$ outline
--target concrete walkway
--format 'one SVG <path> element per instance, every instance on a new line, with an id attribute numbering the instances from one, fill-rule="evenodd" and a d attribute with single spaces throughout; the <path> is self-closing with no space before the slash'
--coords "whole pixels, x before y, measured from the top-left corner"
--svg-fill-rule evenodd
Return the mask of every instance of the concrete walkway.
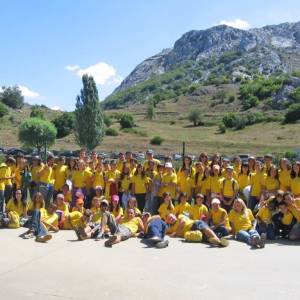
<path id="1" fill-rule="evenodd" d="M 37 243 L 33 240 L 23 240 L 17 236 L 26 230 L 1 229 L 0 234 L 0 299 L 6 300 L 21 299 L 98 299 L 217 299 L 237 299 L 241 300 L 254 299 L 261 299 L 300 300 L 300 243 L 277 243 L 267 244 L 264 250 L 252 250 L 246 245 L 232 240 L 230 246 L 224 249 L 212 248 L 204 244 L 186 244 L 177 239 L 171 239 L 169 247 L 161 250 L 148 248 L 137 239 L 133 239 L 117 245 L 110 249 L 103 246 L 103 242 L 97 242 L 90 240 L 77 242 L 73 231 L 63 231 L 53 235 L 53 239 L 46 244 Z"/>

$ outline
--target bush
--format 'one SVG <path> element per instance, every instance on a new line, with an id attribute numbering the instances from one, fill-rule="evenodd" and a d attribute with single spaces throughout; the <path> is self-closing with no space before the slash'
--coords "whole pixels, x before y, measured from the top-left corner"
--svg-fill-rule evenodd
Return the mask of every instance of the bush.
<path id="1" fill-rule="evenodd" d="M 290 99 L 291 97 L 294 102 L 295 103 L 300 103 L 300 87 L 296 88 L 290 95 Z"/>
<path id="2" fill-rule="evenodd" d="M 223 122 L 219 124 L 218 129 L 218 130 L 220 134 L 224 134 L 226 131 L 226 127 Z"/>
<path id="3" fill-rule="evenodd" d="M 106 127 L 110 127 L 112 125 L 112 121 L 110 117 L 111 116 L 109 116 L 106 114 L 104 114 L 104 123 Z"/>
<path id="4" fill-rule="evenodd" d="M 229 113 L 225 115 L 222 120 L 224 125 L 225 125 L 226 128 L 234 128 L 236 126 L 237 122 L 237 120 L 238 116 L 234 113 Z"/>
<path id="5" fill-rule="evenodd" d="M 135 125 L 134 120 L 132 115 L 127 113 L 123 113 L 121 117 L 119 122 L 120 122 L 121 127 L 122 129 L 127 128 L 133 128 Z"/>
<path id="6" fill-rule="evenodd" d="M 0 103 L 0 118 L 1 118 L 6 115 L 8 114 L 8 110 L 6 106 L 4 104 Z"/>
<path id="7" fill-rule="evenodd" d="M 14 109 L 19 109 L 23 107 L 24 103 L 24 96 L 23 98 L 20 88 L 17 86 L 13 86 L 15 87 L 2 87 L 2 91 L 3 90 L 0 94 L 0 100 L 5 104 L 10 107 Z"/>
<path id="8" fill-rule="evenodd" d="M 228 98 L 228 103 L 231 103 L 235 101 L 235 96 L 233 95 L 229 95 Z"/>
<path id="9" fill-rule="evenodd" d="M 193 125 L 196 126 L 200 126 L 198 125 L 202 124 L 202 115 L 200 110 L 199 109 L 195 109 L 193 110 L 189 113 L 188 118 L 190 122 L 193 122 Z"/>
<path id="10" fill-rule="evenodd" d="M 176 124 L 176 121 L 175 120 L 171 120 L 170 123 L 170 125 L 172 125 Z"/>
<path id="11" fill-rule="evenodd" d="M 286 114 L 285 113 L 284 123 L 293 123 L 300 119 L 300 103 L 298 103 L 290 106 Z"/>
<path id="12" fill-rule="evenodd" d="M 112 128 L 107 128 L 105 131 L 106 136 L 118 136 L 118 131 L 116 129 Z"/>
<path id="13" fill-rule="evenodd" d="M 153 145 L 161 145 L 163 143 L 164 139 L 159 136 L 155 136 L 150 140 L 150 144 Z"/>
<path id="14" fill-rule="evenodd" d="M 30 116 L 30 118 L 36 118 L 45 119 L 44 116 L 44 114 L 40 107 L 38 105 L 34 105 L 33 107 L 32 105 Z"/>
<path id="15" fill-rule="evenodd" d="M 63 114 L 55 118 L 52 122 L 55 126 L 57 130 L 57 138 L 62 138 L 70 134 L 74 129 L 75 118 L 74 113 L 70 112 L 64 112 Z"/>

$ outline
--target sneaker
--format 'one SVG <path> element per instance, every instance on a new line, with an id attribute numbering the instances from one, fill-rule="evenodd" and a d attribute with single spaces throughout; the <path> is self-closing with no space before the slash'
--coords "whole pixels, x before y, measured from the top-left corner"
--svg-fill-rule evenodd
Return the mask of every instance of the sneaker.
<path id="1" fill-rule="evenodd" d="M 48 234 L 44 236 L 40 236 L 36 238 L 36 242 L 40 242 L 44 243 L 48 241 L 52 238 L 52 235 Z"/>
<path id="2" fill-rule="evenodd" d="M 97 241 L 99 241 L 105 239 L 105 234 L 101 234 L 97 235 L 98 236 L 94 239 Z"/>
<path id="3" fill-rule="evenodd" d="M 157 242 L 155 245 L 156 248 L 160 249 L 168 247 L 169 243 L 169 241 L 167 240 L 162 240 L 164 241 Z"/>
<path id="4" fill-rule="evenodd" d="M 34 233 L 31 231 L 29 232 L 28 232 L 23 235 L 23 239 L 30 239 L 34 237 Z"/>
<path id="5" fill-rule="evenodd" d="M 259 243 L 258 244 L 260 248 L 264 248 L 265 247 L 265 243 L 267 238 L 266 233 L 262 233 L 260 237 Z"/>
<path id="6" fill-rule="evenodd" d="M 260 241 L 260 237 L 256 235 L 255 237 L 254 235 L 251 241 L 251 245 L 254 247 L 257 247 L 258 246 Z"/>
<path id="7" fill-rule="evenodd" d="M 82 240 L 82 237 L 81 236 L 78 228 L 74 228 L 74 230 L 78 239 L 78 240 Z"/>
<path id="8" fill-rule="evenodd" d="M 220 239 L 216 237 L 212 237 L 208 239 L 208 241 L 210 244 L 218 246 L 220 243 Z"/>
<path id="9" fill-rule="evenodd" d="M 219 239 L 221 240 L 220 241 L 218 245 L 220 246 L 218 247 L 227 247 L 229 245 L 229 241 L 223 237 Z"/>
<path id="10" fill-rule="evenodd" d="M 154 236 L 149 238 L 146 240 L 155 244 L 163 241 L 162 240 L 161 238 L 157 236 Z"/>
<path id="11" fill-rule="evenodd" d="M 80 228 L 77 228 L 80 239 L 80 240 L 84 240 L 88 238 L 86 233 L 83 227 L 78 227 Z"/>
<path id="12" fill-rule="evenodd" d="M 117 237 L 116 235 L 109 238 L 109 239 L 105 241 L 104 245 L 106 246 L 104 247 L 112 247 L 113 243 L 116 241 Z"/>

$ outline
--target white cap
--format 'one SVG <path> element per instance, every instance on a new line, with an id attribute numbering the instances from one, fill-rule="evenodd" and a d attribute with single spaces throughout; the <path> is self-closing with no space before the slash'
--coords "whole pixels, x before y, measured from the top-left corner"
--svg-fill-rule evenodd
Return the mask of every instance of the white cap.
<path id="1" fill-rule="evenodd" d="M 165 163 L 165 168 L 173 168 L 172 163 L 168 162 Z"/>
<path id="2" fill-rule="evenodd" d="M 214 198 L 213 200 L 212 198 L 211 204 L 220 204 L 221 203 L 219 199 L 218 198 Z"/>

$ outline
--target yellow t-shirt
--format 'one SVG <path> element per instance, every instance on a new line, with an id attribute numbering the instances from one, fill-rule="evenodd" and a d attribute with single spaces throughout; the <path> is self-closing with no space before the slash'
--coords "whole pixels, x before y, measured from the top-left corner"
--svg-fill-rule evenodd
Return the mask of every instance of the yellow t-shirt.
<path id="1" fill-rule="evenodd" d="M 257 217 L 260 217 L 261 220 L 266 223 L 269 224 L 271 223 L 272 215 L 272 214 L 269 208 L 265 206 L 262 207 L 258 210 Z"/>
<path id="2" fill-rule="evenodd" d="M 289 187 L 290 179 L 290 175 L 291 171 L 289 170 L 279 170 L 279 176 L 280 190 L 287 191 L 288 187 Z"/>
<path id="3" fill-rule="evenodd" d="M 115 210 L 117 209 L 113 209 L 112 214 L 113 214 L 115 218 L 120 217 L 122 217 L 124 213 L 123 212 L 123 208 L 121 207 L 120 206 L 118 211 Z"/>
<path id="4" fill-rule="evenodd" d="M 54 188 L 56 191 L 60 191 L 62 190 L 62 186 L 65 184 L 67 177 L 67 166 L 63 165 L 59 166 L 56 166 L 53 176 L 55 181 L 54 182 Z"/>
<path id="5" fill-rule="evenodd" d="M 300 177 L 296 177 L 294 178 L 290 178 L 289 183 L 289 184 L 291 191 L 294 195 L 295 196 L 299 196 L 300 194 Z"/>
<path id="6" fill-rule="evenodd" d="M 133 175 L 131 179 L 132 184 L 134 184 L 134 190 L 135 194 L 145 194 L 147 191 L 146 185 L 149 183 L 149 178 L 146 176 L 143 177 L 143 178 L 139 175 Z"/>
<path id="7" fill-rule="evenodd" d="M 275 178 L 269 176 L 267 177 L 266 177 L 263 184 L 268 192 L 272 192 L 272 191 L 280 189 L 279 188 L 279 181 Z"/>
<path id="8" fill-rule="evenodd" d="M 96 223 L 100 223 L 101 221 L 102 216 L 102 212 L 101 212 L 100 208 L 92 207 L 91 210 L 93 214 L 92 221 L 92 222 Z"/>
<path id="9" fill-rule="evenodd" d="M 183 204 L 181 203 L 177 204 L 175 207 L 175 215 L 179 215 L 184 214 L 190 215 L 191 213 L 191 208 L 192 208 L 190 204 L 187 202 Z"/>
<path id="10" fill-rule="evenodd" d="M 292 223 L 293 219 L 293 214 L 289 211 L 285 214 L 284 214 L 281 220 L 282 224 L 286 225 L 290 225 Z"/>
<path id="11" fill-rule="evenodd" d="M 197 193 L 201 193 L 201 189 L 203 176 L 203 172 L 202 174 L 198 174 L 198 176 L 197 176 L 196 172 L 195 175 L 193 177 L 193 186 L 195 190 L 196 195 Z"/>
<path id="12" fill-rule="evenodd" d="M 211 178 L 210 176 L 201 181 L 201 194 L 205 195 L 206 196 L 207 196 L 210 190 L 211 182 L 210 184 Z"/>
<path id="13" fill-rule="evenodd" d="M 136 207 L 134 208 L 135 216 L 141 216 L 141 211 Z M 128 219 L 128 214 L 126 209 L 124 215 L 124 220 Z"/>
<path id="14" fill-rule="evenodd" d="M 51 224 L 52 225 L 58 227 L 58 215 L 56 213 L 50 214 L 47 212 L 46 213 L 42 218 L 43 221 L 46 222 L 45 227 L 46 225 L 47 229 L 49 229 Z"/>
<path id="15" fill-rule="evenodd" d="M 49 184 L 53 183 L 53 168 L 49 166 L 46 170 L 42 171 L 43 172 L 39 179 L 39 182 L 47 184 Z M 45 165 L 44 168 L 46 167 Z"/>
<path id="16" fill-rule="evenodd" d="M 259 172 L 261 173 L 250 173 L 250 178 L 251 192 L 251 196 L 256 197 L 260 197 L 262 190 L 262 184 L 263 186 L 265 176 L 263 172 Z"/>
<path id="17" fill-rule="evenodd" d="M 228 179 L 226 178 L 221 181 L 221 185 L 223 190 L 223 196 L 225 197 L 232 198 L 237 192 L 239 188 L 238 184 L 236 180 L 232 178 L 233 179 Z"/>
<path id="18" fill-rule="evenodd" d="M 200 205 L 196 205 L 198 204 L 194 205 L 193 205 L 190 210 L 190 218 L 193 220 L 199 220 L 203 218 L 203 216 L 208 217 L 208 210 L 207 208 L 204 204 Z"/>
<path id="19" fill-rule="evenodd" d="M 139 228 L 140 219 L 139 217 L 135 217 L 130 220 L 124 220 L 124 222 L 122 222 L 122 226 L 123 225 L 128 228 L 131 232 L 133 234 L 137 233 Z"/>
<path id="20" fill-rule="evenodd" d="M 176 197 L 176 193 L 177 175 L 174 173 L 170 173 L 172 174 L 165 173 L 162 178 L 162 184 L 168 184 L 172 183 L 175 185 L 171 186 L 162 186 L 161 189 L 161 194 L 165 193 L 163 192 L 168 192 L 170 193 L 172 198 L 174 199 Z"/>
<path id="21" fill-rule="evenodd" d="M 221 185 L 223 178 L 224 177 L 218 176 L 211 176 L 210 179 L 210 192 L 213 193 L 220 194 L 221 192 Z"/>
<path id="22" fill-rule="evenodd" d="M 12 176 L 12 172 L 11 167 L 7 166 L 7 169 L 5 177 L 6 175 L 6 177 L 10 177 Z M 5 179 L 5 185 L 12 185 L 12 181 L 11 179 L 7 179 L 6 181 Z"/>
<path id="23" fill-rule="evenodd" d="M 25 213 L 28 207 L 28 205 L 27 204 L 24 208 L 22 202 L 20 201 L 18 201 L 17 205 L 15 204 L 13 199 L 10 199 L 6 205 L 6 209 L 8 212 L 12 211 L 16 212 L 19 216 L 23 215 L 24 211 Z"/>
<path id="24" fill-rule="evenodd" d="M 66 203 L 62 203 L 62 205 L 57 206 L 57 210 L 63 211 L 64 215 L 67 216 L 69 215 L 69 208 L 67 204 Z"/>
<path id="25" fill-rule="evenodd" d="M 8 168 L 6 164 L 2 163 L 0 166 L 0 191 L 4 191 L 5 189 L 6 176 L 7 172 L 7 168 Z"/>
<path id="26" fill-rule="evenodd" d="M 145 170 L 147 170 L 149 166 L 149 161 L 148 160 L 144 162 L 143 166 Z M 160 165 L 160 161 L 157 159 L 153 158 L 152 162 L 153 160 L 155 167 L 156 168 L 159 163 Z"/>
<path id="27" fill-rule="evenodd" d="M 188 231 L 190 231 L 194 223 L 194 221 L 184 215 L 179 215 L 176 222 L 167 229 L 167 233 L 170 234 L 171 234 L 177 231 L 178 227 L 181 222 L 182 221 L 186 222 L 185 223 L 183 227 L 183 230 L 180 232 L 178 236 L 183 238 L 185 233 Z"/>
<path id="28" fill-rule="evenodd" d="M 233 225 L 235 232 L 236 233 L 241 230 L 243 230 L 247 231 L 252 229 L 253 228 L 252 223 L 254 221 L 254 217 L 250 209 L 245 209 L 247 210 L 243 213 L 239 213 L 232 209 L 229 214 L 229 220 L 232 225 Z"/>
<path id="29" fill-rule="evenodd" d="M 38 173 L 43 169 L 44 165 L 42 162 L 41 165 L 35 166 L 31 168 L 32 180 L 33 181 L 36 183 L 40 182 L 39 181 Z"/>
<path id="30" fill-rule="evenodd" d="M 105 188 L 104 173 L 105 172 L 96 171 L 94 174 L 94 178 L 92 186 L 94 189 L 98 186 L 101 186 L 103 190 Z"/>
<path id="31" fill-rule="evenodd" d="M 72 182 L 74 187 L 77 188 L 85 188 L 87 184 L 88 179 L 90 178 L 90 174 L 85 170 L 82 171 L 76 170 L 73 173 L 72 178 Z"/>
<path id="32" fill-rule="evenodd" d="M 120 191 L 123 192 L 127 192 L 129 191 L 129 187 L 131 182 L 131 175 L 123 175 L 125 176 L 121 179 L 120 177 L 121 186 Z"/>
<path id="33" fill-rule="evenodd" d="M 85 226 L 85 225 L 82 219 L 82 213 L 75 211 L 76 212 L 71 212 L 65 220 L 63 227 L 63 229 L 72 229 L 77 227 L 81 227 Z"/>
<path id="34" fill-rule="evenodd" d="M 293 215 L 297 221 L 298 222 L 300 222 L 300 212 L 296 210 L 296 208 L 289 206 L 289 209 L 290 211 Z M 300 208 L 300 199 L 296 199 L 295 202 L 296 205 L 299 210 Z"/>
<path id="35" fill-rule="evenodd" d="M 169 209 L 168 207 L 169 205 L 166 203 L 162 203 L 159 208 L 158 210 L 160 217 L 164 220 L 166 220 L 168 214 L 174 214 L 175 212 L 175 210 L 173 204 L 170 205 L 170 207 Z"/>
<path id="36" fill-rule="evenodd" d="M 245 174 L 239 174 L 238 177 L 238 183 L 240 190 L 243 190 L 245 187 L 250 185 L 250 176 Z"/>
<path id="37" fill-rule="evenodd" d="M 218 211 L 215 212 L 215 211 L 211 209 L 210 211 L 210 215 L 212 222 L 213 225 L 216 226 L 220 226 L 222 221 L 225 215 L 225 226 L 227 230 L 229 230 L 231 229 L 230 226 L 228 215 L 226 210 L 222 208 L 219 208 Z"/>
<path id="38" fill-rule="evenodd" d="M 180 176 L 182 177 L 178 178 L 178 183 L 179 191 L 182 192 L 187 193 L 188 198 L 190 198 L 192 195 L 192 189 L 194 184 L 194 180 L 193 176 Z"/>

